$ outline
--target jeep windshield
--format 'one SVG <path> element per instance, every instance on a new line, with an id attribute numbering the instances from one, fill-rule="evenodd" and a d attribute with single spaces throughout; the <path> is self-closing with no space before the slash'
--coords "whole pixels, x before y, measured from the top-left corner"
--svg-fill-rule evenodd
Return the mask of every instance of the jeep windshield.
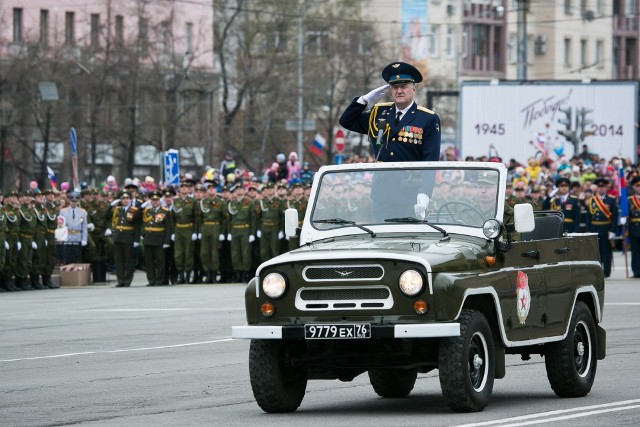
<path id="1" fill-rule="evenodd" d="M 417 230 L 423 230 L 421 224 L 425 222 L 430 225 L 450 225 L 480 228 L 487 219 L 495 218 L 498 212 L 500 169 L 492 166 L 482 167 L 477 165 L 491 165 L 483 163 L 451 163 L 428 163 L 442 167 L 417 167 L 387 168 L 383 163 L 349 169 L 338 167 L 328 168 L 322 174 L 317 185 L 310 218 L 312 226 L 318 230 L 330 230 L 339 228 L 369 225 L 397 226 L 411 224 Z M 339 217 L 342 221 L 326 221 Z"/>

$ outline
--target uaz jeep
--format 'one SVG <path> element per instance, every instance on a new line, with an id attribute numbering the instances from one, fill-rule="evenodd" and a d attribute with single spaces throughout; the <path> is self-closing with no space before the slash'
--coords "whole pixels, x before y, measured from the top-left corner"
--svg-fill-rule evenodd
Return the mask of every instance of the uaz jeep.
<path id="1" fill-rule="evenodd" d="M 433 163 L 378 163 L 323 167 L 315 176 L 312 193 L 301 229 L 295 211 L 286 213 L 287 234 L 299 233 L 301 247 L 263 263 L 245 290 L 247 325 L 233 327 L 232 337 L 251 339 L 249 362 L 251 386 L 258 405 L 266 412 L 292 412 L 302 403 L 308 379 L 338 379 L 346 382 L 367 371 L 373 390 L 382 397 L 405 397 L 412 391 L 417 375 L 438 368 L 441 389 L 449 407 L 455 411 L 480 411 L 489 403 L 495 378 L 505 377 L 505 354 L 520 354 L 525 361 L 533 354 L 544 355 L 547 374 L 552 390 L 561 397 L 584 396 L 592 389 L 598 360 L 605 357 L 606 332 L 600 327 L 604 302 L 604 277 L 599 261 L 597 235 L 563 233 L 563 216 L 551 213 L 536 215 L 528 204 L 505 207 L 506 167 L 498 163 L 441 162 Z"/>

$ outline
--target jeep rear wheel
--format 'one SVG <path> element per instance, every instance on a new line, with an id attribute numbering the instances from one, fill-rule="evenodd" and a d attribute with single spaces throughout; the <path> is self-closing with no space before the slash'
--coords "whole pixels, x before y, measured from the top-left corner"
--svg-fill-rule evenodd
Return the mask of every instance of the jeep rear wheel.
<path id="1" fill-rule="evenodd" d="M 597 365 L 597 338 L 594 319 L 590 311 L 584 302 L 577 300 L 572 316 L 567 337 L 562 341 L 548 345 L 545 354 L 545 363 L 548 379 L 552 389 L 560 397 L 582 397 L 589 393 L 594 382 Z"/>
<path id="2" fill-rule="evenodd" d="M 253 393 L 257 403 L 265 412 L 274 413 L 293 412 L 299 407 L 305 394 L 307 382 L 307 375 L 304 369 L 296 368 L 287 363 L 288 347 L 284 342 L 272 340 L 251 340 L 249 359 L 250 380 Z"/>
<path id="3" fill-rule="evenodd" d="M 439 377 L 443 395 L 449 407 L 456 412 L 474 412 L 483 410 L 489 402 L 491 397 L 495 374 L 495 353 L 491 329 L 484 315 L 476 310 L 463 310 L 460 315 L 460 336 L 441 339 L 439 353 Z"/>
<path id="4" fill-rule="evenodd" d="M 368 375 L 374 390 L 379 396 L 386 398 L 398 398 L 408 396 L 414 387 L 417 376 L 417 369 L 409 369 L 369 370 Z"/>

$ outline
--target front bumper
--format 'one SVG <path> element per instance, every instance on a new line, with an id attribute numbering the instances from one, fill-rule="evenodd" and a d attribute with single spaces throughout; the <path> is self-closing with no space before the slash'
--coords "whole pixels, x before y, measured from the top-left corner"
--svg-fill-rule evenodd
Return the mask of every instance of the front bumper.
<path id="1" fill-rule="evenodd" d="M 432 324 L 423 324 L 371 325 L 371 338 L 432 338 L 460 336 L 460 323 L 434 323 Z M 304 325 L 280 326 L 261 326 L 248 325 L 244 326 L 232 326 L 232 339 L 304 339 Z"/>

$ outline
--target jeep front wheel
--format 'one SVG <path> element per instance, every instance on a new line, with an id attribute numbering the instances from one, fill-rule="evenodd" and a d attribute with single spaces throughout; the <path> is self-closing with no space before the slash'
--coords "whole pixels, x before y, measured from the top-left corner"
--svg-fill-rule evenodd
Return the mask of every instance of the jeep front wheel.
<path id="1" fill-rule="evenodd" d="M 594 382 L 597 365 L 597 357 L 596 353 L 597 345 L 597 338 L 594 319 L 590 311 L 584 302 L 577 301 L 572 315 L 567 337 L 561 341 L 547 345 L 545 356 L 545 363 L 548 379 L 552 389 L 560 397 L 582 397 L 589 393 Z"/>
<path id="2" fill-rule="evenodd" d="M 288 362 L 288 347 L 283 341 L 267 340 L 252 340 L 250 346 L 249 360 L 250 380 L 253 393 L 257 403 L 265 412 L 276 413 L 293 412 L 299 407 L 305 394 L 307 382 L 306 370 L 291 366 Z"/>
<path id="3" fill-rule="evenodd" d="M 476 310 L 463 310 L 460 315 L 460 336 L 441 339 L 439 353 L 439 377 L 443 395 L 449 407 L 456 412 L 474 412 L 483 410 L 489 402 L 491 397 L 495 374 L 494 344 L 490 327 L 484 315 Z"/>
<path id="4" fill-rule="evenodd" d="M 414 387 L 417 376 L 417 368 L 405 370 L 401 369 L 377 370 L 369 370 L 368 374 L 374 390 L 379 396 L 386 398 L 398 398 L 408 396 Z"/>

